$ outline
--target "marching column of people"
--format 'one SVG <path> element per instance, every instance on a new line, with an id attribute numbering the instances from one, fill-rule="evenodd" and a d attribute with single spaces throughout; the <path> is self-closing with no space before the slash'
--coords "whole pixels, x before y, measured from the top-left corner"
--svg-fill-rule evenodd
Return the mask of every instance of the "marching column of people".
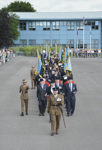
<path id="1" fill-rule="evenodd" d="M 32 66 L 32 70 L 30 71 L 31 79 L 31 89 L 35 88 L 37 85 L 37 97 L 39 112 L 39 116 L 45 116 L 46 109 L 49 114 L 50 118 L 49 122 L 51 122 L 51 135 L 52 137 L 55 133 L 58 134 L 59 132 L 61 115 L 62 111 L 61 112 L 61 107 L 65 104 L 66 109 L 68 117 L 73 115 L 75 111 L 75 106 L 76 100 L 75 95 L 77 91 L 77 87 L 73 80 L 73 73 L 68 73 L 67 69 L 65 72 L 64 67 L 64 63 L 62 63 L 59 59 L 59 55 L 56 55 L 56 57 L 52 51 L 51 54 L 50 59 L 48 62 L 46 59 L 46 54 L 44 53 L 43 55 L 45 67 L 44 72 L 42 76 L 37 72 L 36 71 L 34 66 Z M 23 81 L 23 85 L 20 86 L 20 92 L 22 92 L 21 97 L 21 116 L 24 116 L 24 104 L 25 102 L 25 107 L 26 115 L 28 115 L 28 101 L 29 97 L 28 94 L 29 86 L 26 85 L 26 81 L 24 79 Z M 56 125 L 56 130 L 55 127 L 55 123 Z"/>

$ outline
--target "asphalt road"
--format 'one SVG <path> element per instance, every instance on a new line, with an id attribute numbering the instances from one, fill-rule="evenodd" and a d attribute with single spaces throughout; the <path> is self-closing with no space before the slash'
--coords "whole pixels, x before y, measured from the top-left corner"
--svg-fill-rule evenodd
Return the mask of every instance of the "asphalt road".
<path id="1" fill-rule="evenodd" d="M 78 90 L 76 97 L 76 108 L 75 113 L 73 117 L 68 117 L 64 107 L 63 107 L 66 124 L 67 128 L 65 129 L 63 124 L 63 120 L 61 118 L 61 124 L 60 131 L 59 135 L 50 136 L 51 130 L 51 125 L 49 122 L 49 116 L 46 112 L 45 116 L 38 116 L 39 113 L 38 108 L 38 103 L 36 99 L 36 90 L 29 90 L 29 98 L 30 96 L 29 105 L 29 116 L 20 117 L 21 110 L 21 106 L 19 88 L 22 83 L 22 79 L 27 79 L 29 85 L 31 88 L 30 74 L 30 70 L 32 65 L 36 65 L 37 59 L 32 57 L 15 57 L 11 61 L 0 66 L 0 150 L 59 150 L 102 150 L 102 78 L 102 58 L 71 58 L 74 78 L 74 82 L 77 84 Z"/>

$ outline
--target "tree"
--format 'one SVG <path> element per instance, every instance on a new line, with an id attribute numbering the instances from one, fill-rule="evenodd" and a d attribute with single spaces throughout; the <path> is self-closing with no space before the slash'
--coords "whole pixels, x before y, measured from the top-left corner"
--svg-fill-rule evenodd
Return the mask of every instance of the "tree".
<path id="1" fill-rule="evenodd" d="M 29 2 L 17 1 L 13 1 L 15 2 L 11 2 L 7 7 L 10 13 L 11 12 L 36 12 L 36 11 L 33 7 Z"/>
<path id="2" fill-rule="evenodd" d="M 13 40 L 17 40 L 18 36 L 20 36 L 20 34 L 18 30 L 19 21 L 17 16 L 14 14 L 12 14 L 10 15 L 7 8 L 2 8 L 0 11 L 0 47 L 6 46 L 8 47 L 12 45 L 13 44 L 14 44 Z"/>
<path id="3" fill-rule="evenodd" d="M 18 38 L 19 35 L 20 37 L 20 32 L 18 31 L 19 23 L 19 18 L 16 14 L 10 13 L 11 19 L 11 32 L 13 36 L 13 40 L 17 40 Z"/>

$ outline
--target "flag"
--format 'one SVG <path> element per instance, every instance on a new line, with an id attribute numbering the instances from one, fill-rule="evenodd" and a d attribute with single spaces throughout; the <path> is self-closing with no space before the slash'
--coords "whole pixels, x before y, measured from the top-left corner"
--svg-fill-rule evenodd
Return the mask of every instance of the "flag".
<path id="1" fill-rule="evenodd" d="M 67 64 L 65 61 L 64 66 L 64 72 L 66 72 L 66 68 Z"/>
<path id="2" fill-rule="evenodd" d="M 59 57 L 61 62 L 62 58 L 62 56 L 61 58 L 62 54 L 62 46 L 60 47 L 59 45 Z"/>
<path id="3" fill-rule="evenodd" d="M 62 48 L 62 44 L 61 47 L 61 62 L 62 60 L 62 55 L 63 53 Z"/>
<path id="4" fill-rule="evenodd" d="M 68 51 L 67 54 L 69 57 L 70 50 L 69 49 L 69 45 L 67 48 Z"/>
<path id="5" fill-rule="evenodd" d="M 57 52 L 56 47 L 56 43 L 55 45 L 55 49 L 54 54 L 58 53 Z"/>
<path id="6" fill-rule="evenodd" d="M 57 43 L 56 45 L 56 55 L 57 53 Z"/>
<path id="7" fill-rule="evenodd" d="M 64 61 L 66 62 L 69 54 L 68 51 L 67 47 L 65 48 L 65 52 Z"/>
<path id="8" fill-rule="evenodd" d="M 83 17 L 83 25 L 85 25 L 85 17 Z"/>
<path id="9" fill-rule="evenodd" d="M 46 59 L 48 59 L 48 46 L 46 42 Z"/>
<path id="10" fill-rule="evenodd" d="M 41 49 L 41 56 L 42 66 L 44 66 L 44 59 L 42 51 L 42 46 Z"/>
<path id="11" fill-rule="evenodd" d="M 70 57 L 69 55 L 67 63 L 66 70 L 68 74 L 69 77 L 72 73 L 72 69 Z"/>
<path id="12" fill-rule="evenodd" d="M 50 61 L 50 48 L 49 46 L 48 55 L 48 61 Z"/>
<path id="13" fill-rule="evenodd" d="M 41 58 L 39 54 L 39 51 L 37 49 L 37 62 L 36 73 L 38 73 L 41 78 L 43 76 L 43 72 L 44 70 L 42 64 Z"/>

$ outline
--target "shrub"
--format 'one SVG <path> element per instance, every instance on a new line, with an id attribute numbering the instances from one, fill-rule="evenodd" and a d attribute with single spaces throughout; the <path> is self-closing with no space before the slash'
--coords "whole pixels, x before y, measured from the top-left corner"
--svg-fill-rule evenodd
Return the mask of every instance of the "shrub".
<path id="1" fill-rule="evenodd" d="M 39 53 L 41 51 L 40 48 L 40 46 L 26 46 L 24 47 L 9 47 L 9 49 L 13 49 L 14 50 L 15 48 L 15 51 L 21 51 L 25 52 L 25 55 L 28 56 L 36 56 L 36 52 L 38 48 Z M 55 49 L 55 47 L 51 47 L 51 51 L 54 51 Z M 59 52 L 59 46 L 57 46 L 57 52 Z M 42 50 L 46 50 L 46 47 L 42 47 Z M 63 47 L 63 51 L 65 48 L 66 47 Z"/>

